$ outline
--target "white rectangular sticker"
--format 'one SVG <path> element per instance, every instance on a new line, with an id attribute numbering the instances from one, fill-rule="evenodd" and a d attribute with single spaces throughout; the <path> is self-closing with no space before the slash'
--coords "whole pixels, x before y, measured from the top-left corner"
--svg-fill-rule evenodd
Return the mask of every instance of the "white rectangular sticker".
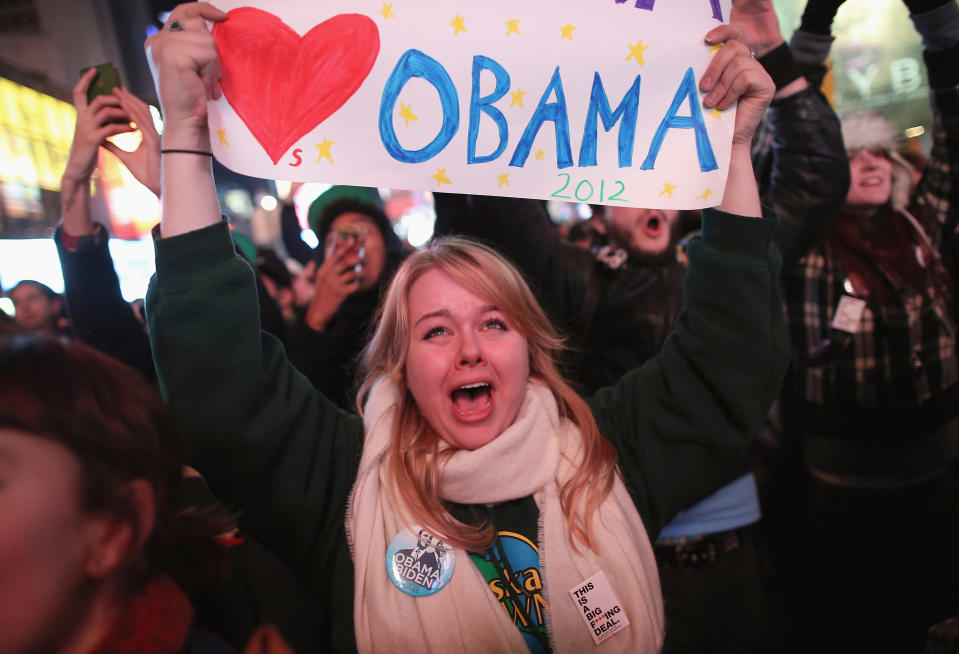
<path id="1" fill-rule="evenodd" d="M 866 304 L 865 300 L 859 298 L 855 298 L 847 295 L 843 295 L 838 304 L 832 322 L 832 328 L 841 331 L 847 332 L 853 334 L 858 332 Z"/>
<path id="2" fill-rule="evenodd" d="M 578 608 L 596 645 L 600 645 L 609 638 L 629 625 L 629 620 L 614 593 L 604 573 L 601 571 L 569 591 L 571 598 Z"/>

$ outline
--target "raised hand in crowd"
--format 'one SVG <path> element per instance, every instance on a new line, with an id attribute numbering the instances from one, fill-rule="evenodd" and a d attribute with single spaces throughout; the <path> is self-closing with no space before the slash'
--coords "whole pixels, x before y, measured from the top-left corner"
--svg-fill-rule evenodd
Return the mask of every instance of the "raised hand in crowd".
<path id="1" fill-rule="evenodd" d="M 147 54 L 160 99 L 164 122 L 163 157 L 176 160 L 176 165 L 167 166 L 162 179 L 163 191 L 161 196 L 162 230 L 164 236 L 171 236 L 215 224 L 220 221 L 220 210 L 212 173 L 209 127 L 207 121 L 207 101 L 221 97 L 219 82 L 221 70 L 213 36 L 206 27 L 206 20 L 214 23 L 226 20 L 227 14 L 207 3 L 188 3 L 177 6 L 177 18 L 164 29 L 148 38 L 146 42 Z"/>
<path id="2" fill-rule="evenodd" d="M 723 44 L 700 79 L 700 91 L 705 94 L 702 104 L 707 108 L 717 107 L 722 111 L 737 103 L 729 173 L 723 201 L 718 209 L 747 216 L 762 216 L 750 155 L 750 149 L 753 136 L 775 92 L 775 87 L 769 76 L 758 62 L 749 46 L 740 39 L 742 32 L 736 26 L 722 25 L 710 31 L 705 37 L 708 44 Z"/>
<path id="3" fill-rule="evenodd" d="M 160 137 L 156 129 L 148 105 L 136 96 L 124 88 L 119 88 L 114 91 L 122 106 L 141 133 L 141 140 L 136 149 L 129 151 L 124 150 L 109 141 L 102 143 L 103 147 L 116 156 L 127 168 L 136 179 L 156 195 L 160 195 Z"/>
<path id="4" fill-rule="evenodd" d="M 358 248 L 351 243 L 341 242 L 336 231 L 331 230 L 326 239 L 325 248 L 326 258 L 315 270 L 314 281 L 314 293 L 305 317 L 306 324 L 314 330 L 322 331 L 348 297 L 360 289 L 363 277 L 362 272 L 363 260 Z"/>
<path id="5" fill-rule="evenodd" d="M 809 87 L 808 81 L 801 74 L 790 53 L 783 37 L 772 0 L 735 0 L 730 15 L 730 24 L 739 28 L 742 40 L 752 48 L 757 58 L 772 76 L 776 86 L 775 99 L 786 97 Z"/>
<path id="6" fill-rule="evenodd" d="M 61 198 L 64 227 L 69 234 L 76 236 L 93 233 L 94 227 L 90 211 L 90 180 L 97 165 L 99 150 L 102 147 L 117 157 L 141 183 L 158 195 L 160 191 L 160 167 L 159 138 L 147 105 L 124 88 L 116 88 L 111 95 L 98 95 L 91 102 L 87 102 L 87 91 L 98 73 L 93 67 L 83 74 L 73 90 L 73 98 L 77 113 L 74 137 L 69 157 L 61 182 Z M 131 121 L 142 134 L 141 142 L 133 152 L 125 151 L 109 141 L 109 137 L 132 131 Z"/>

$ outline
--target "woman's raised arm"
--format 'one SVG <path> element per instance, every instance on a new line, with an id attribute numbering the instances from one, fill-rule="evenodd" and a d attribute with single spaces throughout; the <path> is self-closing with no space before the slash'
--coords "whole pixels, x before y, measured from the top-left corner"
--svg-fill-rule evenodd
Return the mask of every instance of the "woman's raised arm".
<path id="1" fill-rule="evenodd" d="M 163 29 L 147 39 L 146 47 L 164 118 L 162 157 L 161 231 L 165 238 L 211 225 L 220 220 L 220 211 L 212 172 L 209 128 L 207 122 L 207 100 L 220 98 L 220 66 L 213 38 L 205 21 L 219 22 L 227 19 L 225 13 L 206 3 L 190 3 L 176 6 Z"/>
<path id="2" fill-rule="evenodd" d="M 742 29 L 736 26 L 723 25 L 709 32 L 706 37 L 707 43 L 723 44 L 700 79 L 700 90 L 707 94 L 702 101 L 706 108 L 718 107 L 722 111 L 738 102 L 729 169 L 723 201 L 716 209 L 748 217 L 761 217 L 762 213 L 750 152 L 752 138 L 775 92 L 775 85 L 747 45 L 740 40 Z"/>

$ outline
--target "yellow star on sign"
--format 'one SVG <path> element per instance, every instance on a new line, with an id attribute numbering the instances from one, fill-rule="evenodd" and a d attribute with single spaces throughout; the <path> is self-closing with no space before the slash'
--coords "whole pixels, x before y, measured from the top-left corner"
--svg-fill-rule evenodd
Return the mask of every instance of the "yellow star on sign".
<path id="1" fill-rule="evenodd" d="M 418 121 L 418 117 L 413 113 L 411 109 L 411 105 L 406 105 L 400 102 L 401 110 L 399 113 L 400 117 L 406 119 L 406 127 L 409 127 L 410 120 Z"/>
<path id="2" fill-rule="evenodd" d="M 511 101 L 510 108 L 518 104 L 520 108 L 524 108 L 523 101 L 523 97 L 526 93 L 525 91 L 519 89 L 515 92 L 511 92 Z"/>
<path id="3" fill-rule="evenodd" d="M 225 129 L 219 127 L 216 131 L 219 141 L 220 146 L 230 147 L 229 143 L 226 138 Z"/>
<path id="4" fill-rule="evenodd" d="M 665 182 L 663 191 L 660 192 L 659 196 L 666 194 L 671 198 L 674 190 L 678 187 L 668 182 Z"/>
<path id="5" fill-rule="evenodd" d="M 701 196 L 700 196 L 696 199 L 701 199 L 705 200 L 714 192 L 710 189 L 706 189 Z"/>
<path id="6" fill-rule="evenodd" d="M 509 178 L 509 173 L 505 173 L 497 176 L 498 182 L 498 189 L 505 185 L 510 186 L 508 178 Z"/>
<path id="7" fill-rule="evenodd" d="M 644 46 L 642 40 L 640 40 L 634 45 L 626 44 L 630 50 L 630 54 L 626 58 L 626 60 L 635 59 L 640 66 L 644 66 L 644 61 L 643 52 L 650 47 L 648 46 Z"/>
<path id="8" fill-rule="evenodd" d="M 722 115 L 722 113 L 719 109 L 718 107 L 714 107 L 712 111 L 710 112 L 710 116 L 712 117 L 721 119 Z"/>
<path id="9" fill-rule="evenodd" d="M 319 163 L 322 159 L 326 159 L 330 164 L 334 163 L 331 152 L 331 147 L 335 142 L 324 138 L 324 141 L 320 144 L 314 144 L 317 151 L 317 158 L 316 162 Z"/>
<path id="10" fill-rule="evenodd" d="M 392 10 L 394 5 L 393 3 L 383 3 L 380 13 L 383 15 L 384 19 L 395 18 L 395 15 Z"/>
<path id="11" fill-rule="evenodd" d="M 542 160 L 547 151 L 544 150 L 539 150 L 534 153 L 535 159 L 536 160 Z"/>
<path id="12" fill-rule="evenodd" d="M 430 178 L 435 180 L 438 186 L 442 186 L 442 184 L 452 184 L 451 180 L 446 176 L 446 168 L 438 168 L 437 172 Z"/>
<path id="13" fill-rule="evenodd" d="M 573 30 L 577 28 L 568 22 L 565 27 L 561 27 L 561 32 L 562 34 L 561 39 L 564 38 L 571 40 L 573 40 Z"/>
<path id="14" fill-rule="evenodd" d="M 454 30 L 454 35 L 459 34 L 462 30 L 463 32 L 468 31 L 464 24 L 465 17 L 463 17 L 457 14 L 455 18 L 450 23 Z"/>
<path id="15" fill-rule="evenodd" d="M 507 28 L 506 37 L 513 33 L 521 34 L 518 26 L 519 22 L 519 19 L 511 19 L 507 21 L 506 20 L 505 24 Z"/>

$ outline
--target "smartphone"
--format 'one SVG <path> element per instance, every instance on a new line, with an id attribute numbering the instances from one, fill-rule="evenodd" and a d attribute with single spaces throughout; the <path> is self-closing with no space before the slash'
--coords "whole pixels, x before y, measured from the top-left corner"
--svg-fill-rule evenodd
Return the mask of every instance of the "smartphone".
<path id="1" fill-rule="evenodd" d="M 354 266 L 354 271 L 359 272 L 362 268 L 365 257 L 365 242 L 368 231 L 366 227 L 341 226 L 331 230 L 327 238 L 326 258 L 332 257 L 335 252 L 349 248 L 354 245 L 358 245 L 357 254 L 361 261 Z"/>
<path id="2" fill-rule="evenodd" d="M 104 95 L 112 95 L 113 89 L 122 86 L 119 71 L 112 63 L 109 62 L 98 65 L 85 67 L 79 71 L 81 76 L 91 68 L 95 68 L 97 72 L 87 91 L 87 101 L 89 105 L 97 96 Z M 123 124 L 127 124 L 131 121 L 118 118 L 109 121 L 109 123 Z"/>
<path id="3" fill-rule="evenodd" d="M 85 67 L 80 70 L 80 77 L 84 74 L 91 68 L 95 68 L 97 72 L 87 91 L 87 102 L 90 103 L 98 96 L 103 95 L 111 95 L 114 88 L 120 87 L 121 83 L 119 71 L 112 63 L 108 62 L 98 65 Z"/>

